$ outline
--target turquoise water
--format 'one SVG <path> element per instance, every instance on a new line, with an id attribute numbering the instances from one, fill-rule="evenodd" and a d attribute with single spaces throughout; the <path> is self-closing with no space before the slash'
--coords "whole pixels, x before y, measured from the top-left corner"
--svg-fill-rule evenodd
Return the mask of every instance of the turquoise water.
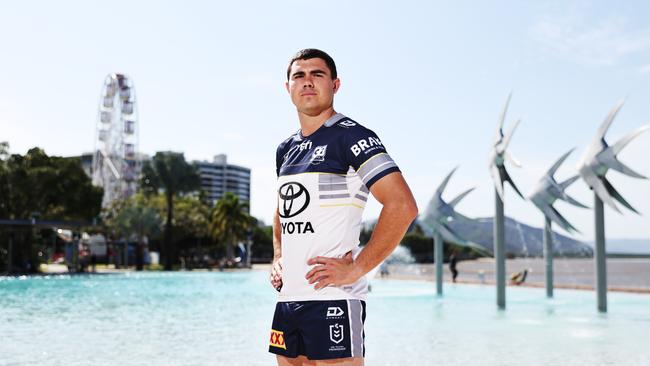
<path id="1" fill-rule="evenodd" d="M 168 273 L 135 273 L 111 275 L 26 277 L 20 278 L 0 277 L 0 365 L 273 365 L 274 357 L 266 352 L 275 296 L 263 271 L 231 273 L 200 272 Z M 508 310 L 496 311 L 493 288 L 488 286 L 446 284 L 444 298 L 435 297 L 433 282 L 375 280 L 369 300 L 366 327 L 366 365 L 650 365 L 650 295 L 609 293 L 609 314 L 597 314 L 594 292 L 557 290 L 555 300 L 546 300 L 543 289 L 508 288 Z"/>

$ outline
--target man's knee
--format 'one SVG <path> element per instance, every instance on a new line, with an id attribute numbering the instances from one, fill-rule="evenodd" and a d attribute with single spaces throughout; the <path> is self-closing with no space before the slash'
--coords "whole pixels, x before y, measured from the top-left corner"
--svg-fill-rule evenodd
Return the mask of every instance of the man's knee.
<path id="1" fill-rule="evenodd" d="M 312 361 L 308 360 L 305 356 L 299 356 L 295 358 L 291 358 L 279 355 L 276 356 L 278 366 L 310 366 L 315 365 Z"/>
<path id="2" fill-rule="evenodd" d="M 302 355 L 295 358 L 290 358 L 283 356 L 277 355 L 278 366 L 316 366 L 325 365 L 348 366 L 364 366 L 364 358 L 360 357 L 348 358 L 343 358 L 327 360 L 310 360 L 303 356 Z"/>
<path id="3" fill-rule="evenodd" d="M 316 361 L 315 366 L 327 365 L 346 366 L 364 366 L 364 358 L 360 357 L 352 357 L 350 358 L 342 358 L 338 359 L 324 360 Z"/>

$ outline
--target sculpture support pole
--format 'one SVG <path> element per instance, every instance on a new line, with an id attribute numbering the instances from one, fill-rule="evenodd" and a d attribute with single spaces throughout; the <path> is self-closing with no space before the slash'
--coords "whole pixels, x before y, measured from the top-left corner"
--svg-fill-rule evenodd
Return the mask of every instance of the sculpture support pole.
<path id="1" fill-rule="evenodd" d="M 12 263 L 13 255 L 13 238 L 12 234 L 9 234 L 8 243 L 8 247 L 7 266 L 7 273 L 10 274 L 12 273 L 12 267 L 13 261 Z"/>
<path id="2" fill-rule="evenodd" d="M 595 221 L 595 229 L 596 239 L 594 249 L 594 254 L 596 274 L 596 287 L 597 293 L 598 311 L 603 312 L 607 312 L 607 281 L 606 262 L 605 239 L 604 212 L 603 201 L 594 193 Z"/>
<path id="3" fill-rule="evenodd" d="M 73 238 L 72 243 L 72 264 L 73 272 L 79 272 L 78 263 L 78 240 Z"/>
<path id="4" fill-rule="evenodd" d="M 128 268 L 128 241 L 125 241 L 124 250 L 124 265 L 127 270 Z"/>
<path id="5" fill-rule="evenodd" d="M 552 231 L 551 226 L 551 220 L 545 216 L 545 228 L 543 233 L 544 251 L 543 255 L 545 259 L 545 277 L 546 293 L 548 298 L 553 298 L 553 258 L 554 254 L 553 245 Z"/>
<path id="6" fill-rule="evenodd" d="M 493 232 L 494 252 L 496 267 L 497 304 L 499 309 L 505 309 L 506 304 L 505 293 L 505 284 L 506 286 L 505 277 L 505 258 L 504 235 L 504 205 L 502 200 L 498 193 L 495 189 L 496 211 Z"/>
<path id="7" fill-rule="evenodd" d="M 436 287 L 437 295 L 443 295 L 443 264 L 444 260 L 443 247 L 443 240 L 441 235 L 438 231 L 434 231 L 434 255 L 436 283 Z"/>

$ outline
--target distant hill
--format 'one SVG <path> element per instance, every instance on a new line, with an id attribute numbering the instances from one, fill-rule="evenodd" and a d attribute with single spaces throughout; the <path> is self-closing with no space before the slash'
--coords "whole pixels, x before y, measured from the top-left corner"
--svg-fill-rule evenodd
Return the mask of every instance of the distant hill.
<path id="1" fill-rule="evenodd" d="M 505 217 L 506 230 L 505 235 L 506 241 L 505 245 L 507 254 L 519 257 L 539 257 L 543 256 L 543 237 L 542 229 L 533 227 L 519 222 L 511 218 Z M 489 252 L 493 252 L 493 218 L 478 218 L 468 222 L 456 221 L 449 222 L 449 225 L 455 232 L 465 239 L 470 240 L 485 247 Z M 593 246 L 573 239 L 564 235 L 554 232 L 553 238 L 556 256 L 577 257 L 589 257 L 593 256 Z M 376 220 L 362 222 L 362 229 L 371 231 L 376 224 Z M 409 230 L 413 229 L 413 224 Z M 650 249 L 650 242 L 648 246 Z"/>
<path id="2" fill-rule="evenodd" d="M 506 253 L 519 257 L 528 257 L 532 256 L 539 257 L 543 256 L 543 229 L 532 227 L 517 221 L 511 218 L 505 217 L 505 225 Z M 456 221 L 450 222 L 449 226 L 460 236 L 483 246 L 491 252 L 493 249 L 493 218 L 481 218 L 468 222 Z M 593 251 L 592 247 L 584 243 L 558 233 L 554 231 L 553 238 L 556 256 L 583 257 L 589 257 L 593 255 Z"/>
<path id="3" fill-rule="evenodd" d="M 606 243 L 606 249 L 607 253 L 612 254 L 635 254 L 650 255 L 650 239 L 613 239 L 607 238 Z M 588 244 L 593 248 L 593 242 Z"/>

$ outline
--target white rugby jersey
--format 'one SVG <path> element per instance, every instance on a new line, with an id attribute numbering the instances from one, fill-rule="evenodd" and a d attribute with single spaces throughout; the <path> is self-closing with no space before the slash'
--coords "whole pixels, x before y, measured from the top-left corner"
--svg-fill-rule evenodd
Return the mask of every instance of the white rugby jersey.
<path id="1" fill-rule="evenodd" d="M 335 114 L 316 131 L 306 138 L 299 131 L 280 144 L 277 150 L 276 161 L 278 180 L 278 205 L 280 221 L 283 271 L 283 284 L 278 301 L 292 301 L 358 299 L 364 300 L 367 293 L 367 281 L 365 276 L 353 284 L 344 286 L 330 286 L 316 291 L 313 284 L 309 284 L 305 276 L 313 266 L 306 265 L 309 259 L 317 256 L 342 257 L 351 250 L 355 258 L 359 251 L 359 239 L 362 214 L 372 185 L 386 174 L 400 171 L 375 133 L 341 114 Z"/>

